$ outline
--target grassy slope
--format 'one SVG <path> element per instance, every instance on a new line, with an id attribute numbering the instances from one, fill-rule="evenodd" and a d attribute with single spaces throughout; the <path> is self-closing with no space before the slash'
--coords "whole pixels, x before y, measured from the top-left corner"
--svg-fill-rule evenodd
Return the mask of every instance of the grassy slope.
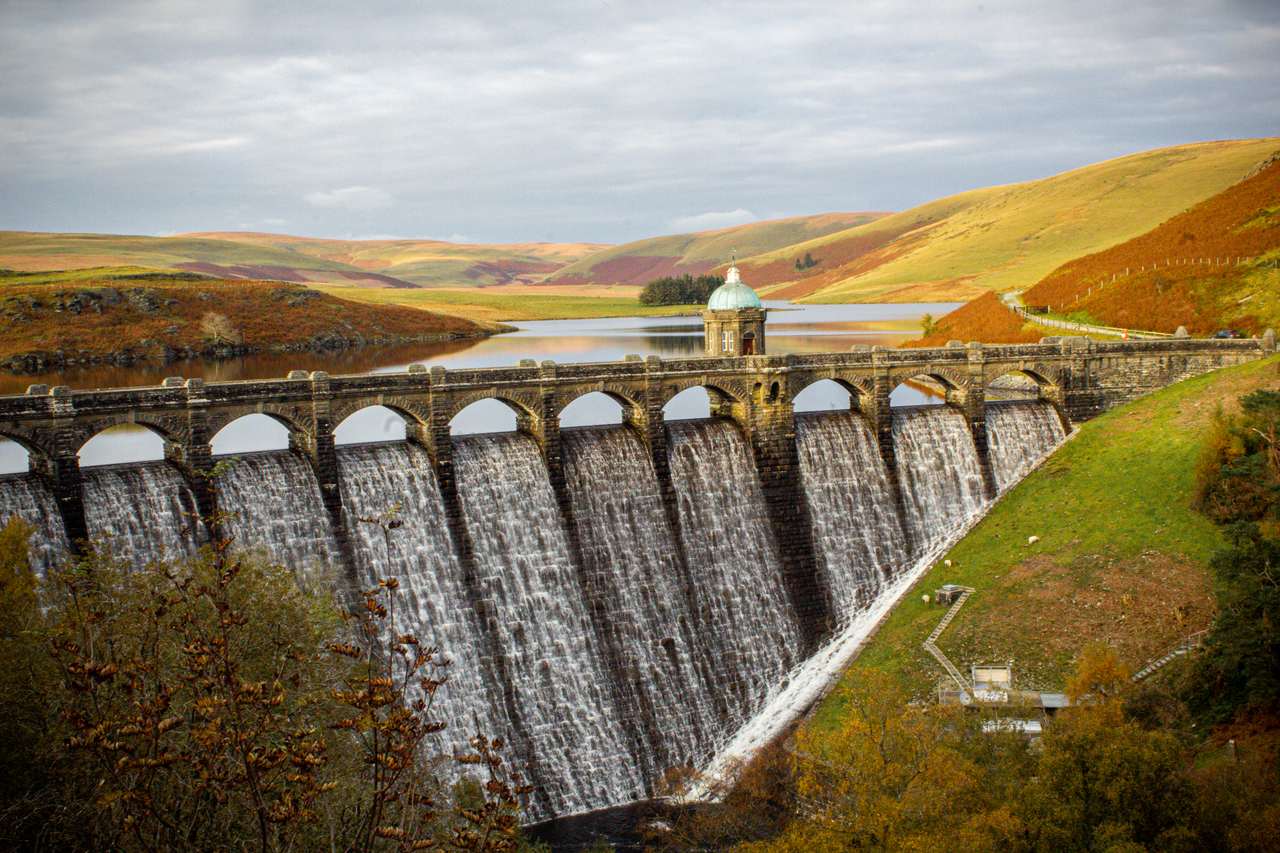
<path id="1" fill-rule="evenodd" d="M 995 343 L 1033 343 L 1052 333 L 1050 330 L 1025 323 L 1021 317 L 1004 305 L 999 296 L 990 291 L 965 304 L 938 320 L 932 333 L 903 345 L 910 347 L 942 346 L 953 340 Z"/>
<path id="2" fill-rule="evenodd" d="M 870 213 L 828 213 L 760 222 L 709 231 L 649 238 L 606 249 L 565 267 L 549 278 L 548 283 L 577 283 L 642 285 L 661 276 L 675 274 L 700 274 L 725 262 L 735 250 L 741 258 L 809 240 L 816 236 L 846 229 L 855 224 L 871 221 L 884 214 Z"/>
<path id="3" fill-rule="evenodd" d="M 1080 311 L 1101 324 L 1171 331 L 1184 324 L 1194 335 L 1230 325 L 1254 332 L 1280 325 L 1280 272 L 1265 266 L 1280 260 L 1280 156 L 1257 173 L 1137 237 L 1103 251 L 1074 260 L 1053 271 L 1024 294 L 1028 304 L 1049 305 L 1072 312 Z M 1189 265 L 1186 260 L 1237 258 L 1251 259 L 1244 265 Z M 1133 272 L 1112 283 L 1111 277 L 1127 269 Z"/>
<path id="4" fill-rule="evenodd" d="M 1206 559 L 1222 541 L 1220 531 L 1190 507 L 1196 458 L 1206 423 L 1220 403 L 1229 407 L 1237 397 L 1259 387 L 1280 388 L 1280 358 L 1272 358 L 1188 380 L 1083 424 L 1078 435 L 1008 494 L 948 555 L 952 569 L 937 563 L 893 611 L 842 679 L 852 683 L 867 667 L 888 671 L 923 696 L 932 690 L 943 671 L 919 646 L 943 615 L 943 608 L 922 603 L 920 595 L 950 581 L 978 589 L 938 643 L 963 672 L 971 663 L 1012 661 L 1019 685 L 1060 688 L 1074 653 L 1091 640 L 1111 641 L 1131 667 L 1172 645 L 1182 636 L 1207 625 L 1212 613 Z M 819 706 L 809 724 L 827 729 L 841 717 L 843 700 L 837 689 Z M 1030 535 L 1042 537 L 1036 545 L 1026 544 Z"/>
<path id="5" fill-rule="evenodd" d="M 548 274 L 608 247 L 602 244 L 572 243 L 465 244 L 433 240 L 332 240 L 253 232 L 230 232 L 199 235 L 256 245 L 280 248 L 352 267 L 395 277 L 426 286 L 492 285 L 519 281 L 529 283 L 541 280 Z"/>
<path id="6" fill-rule="evenodd" d="M 210 233 L 160 237 L 117 235 L 0 232 L 0 268 L 33 271 L 129 265 L 200 272 L 224 277 L 355 284 L 374 287 L 452 284 L 459 287 L 540 279 L 547 274 L 600 248 L 590 244 L 461 245 L 435 241 L 352 241 L 322 240 L 258 233 Z"/>
<path id="7" fill-rule="evenodd" d="M 6 330 L 0 338 L 0 359 L 31 353 L 64 353 L 93 358 L 128 349 L 137 357 L 162 358 L 166 349 L 199 351 L 206 346 L 205 318 L 212 313 L 224 315 L 250 348 L 301 347 L 318 338 L 351 342 L 477 336 L 492 330 L 491 325 L 400 306 L 375 306 L 338 299 L 307 287 L 287 283 L 213 279 L 127 269 L 102 269 L 55 275 L 0 274 L 0 323 Z"/>
<path id="8" fill-rule="evenodd" d="M 1001 291 L 1026 287 L 1065 262 L 1137 236 L 1175 214 L 1233 184 L 1280 147 L 1280 138 L 1185 145 L 1135 154 L 1031 182 L 981 189 L 942 199 L 865 225 L 747 259 L 743 264 L 745 279 L 774 293 L 812 301 L 905 301 L 973 297 L 986 290 Z M 800 278 L 791 263 L 806 250 L 822 263 Z"/>
<path id="9" fill-rule="evenodd" d="M 598 288 L 602 295 L 555 293 L 543 287 L 466 289 L 429 288 L 416 290 L 359 288 L 319 285 L 318 289 L 338 297 L 375 304 L 393 304 L 425 309 L 485 321 L 508 321 L 633 316 L 663 316 L 699 313 L 703 305 L 669 306 L 641 306 L 631 289 L 619 295 L 613 288 Z"/>

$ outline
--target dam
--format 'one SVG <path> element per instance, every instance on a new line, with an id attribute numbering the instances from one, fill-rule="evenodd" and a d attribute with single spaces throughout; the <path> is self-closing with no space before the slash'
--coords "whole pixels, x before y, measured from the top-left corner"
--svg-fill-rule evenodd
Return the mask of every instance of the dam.
<path id="1" fill-rule="evenodd" d="M 216 383 L 175 378 L 155 387 L 89 391 L 33 386 L 23 395 L 0 397 L 0 434 L 27 449 L 30 471 L 0 478 L 0 518 L 18 514 L 36 526 L 30 556 L 40 569 L 105 536 L 118 557 L 142 572 L 153 558 L 189 554 L 215 534 L 191 518 L 226 513 L 222 534 L 295 570 L 303 584 L 331 584 L 348 594 L 396 576 L 404 595 L 396 627 L 440 648 L 454 664 L 432 710 L 446 724 L 440 751 L 451 752 L 476 732 L 504 738 L 507 757 L 535 788 L 526 815 L 536 821 L 649 798 L 670 768 L 704 768 L 827 639 L 877 605 L 914 562 L 977 517 L 1063 439 L 1073 424 L 1181 378 L 1275 353 L 1275 339 L 1100 342 L 1062 337 L 1024 345 L 959 344 L 920 350 L 865 349 L 808 355 L 766 355 L 762 315 L 758 328 L 715 326 L 708 350 L 735 343 L 750 350 L 683 359 L 637 358 L 594 364 L 520 363 L 517 367 L 449 370 L 416 365 L 402 373 L 342 376 L 297 371 L 280 380 Z M 79 467 L 77 452 L 92 436 L 121 423 L 142 425 L 164 438 L 166 460 L 138 465 Z M 212 454 L 211 437 L 246 414 L 265 414 L 289 429 L 290 449 L 219 458 Z M 333 431 L 345 418 L 372 405 L 392 409 L 407 423 L 407 441 L 338 446 Z M 449 424 L 468 404 L 498 399 L 517 415 L 514 432 L 454 437 Z M 590 392 L 608 395 L 623 409 L 623 424 L 561 429 L 560 412 Z M 835 382 L 850 394 L 845 411 L 795 413 L 795 396 L 819 381 Z M 893 388 L 921 376 L 946 391 L 944 406 L 890 407 Z M 662 407 L 689 388 L 707 389 L 711 418 L 667 422 Z M 987 388 L 1011 373 L 1035 390 L 1029 400 L 988 401 Z M 389 532 L 365 521 L 394 507 L 403 523 Z"/>

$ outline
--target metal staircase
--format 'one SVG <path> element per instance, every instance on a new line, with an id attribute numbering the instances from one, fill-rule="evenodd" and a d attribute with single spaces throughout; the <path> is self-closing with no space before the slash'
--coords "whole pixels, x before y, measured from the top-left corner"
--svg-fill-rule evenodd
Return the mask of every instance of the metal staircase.
<path id="1" fill-rule="evenodd" d="M 1131 676 L 1131 682 L 1138 683 L 1153 674 L 1176 658 L 1186 654 L 1199 647 L 1208 633 L 1209 628 L 1194 633 L 1184 638 L 1174 647 L 1163 654 L 1146 662 L 1143 667 Z"/>
<path id="2" fill-rule="evenodd" d="M 968 697 L 970 691 L 970 687 L 954 664 L 946 657 L 935 644 L 943 632 L 951 623 L 969 596 L 975 592 L 974 588 L 960 587 L 963 591 L 922 645 L 924 649 L 940 663 L 944 669 L 953 679 L 963 694 Z"/>

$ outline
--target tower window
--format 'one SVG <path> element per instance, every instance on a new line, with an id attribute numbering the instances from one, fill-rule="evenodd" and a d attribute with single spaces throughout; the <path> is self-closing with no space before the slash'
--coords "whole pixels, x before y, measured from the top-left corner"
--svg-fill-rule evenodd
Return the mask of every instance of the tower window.
<path id="1" fill-rule="evenodd" d="M 733 335 L 731 331 L 722 331 L 722 352 L 733 352 Z"/>

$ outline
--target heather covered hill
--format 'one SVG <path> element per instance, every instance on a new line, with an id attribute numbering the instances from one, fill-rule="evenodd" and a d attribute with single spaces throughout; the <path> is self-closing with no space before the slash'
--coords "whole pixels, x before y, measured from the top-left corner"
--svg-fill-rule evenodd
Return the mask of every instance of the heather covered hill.
<path id="1" fill-rule="evenodd" d="M 1191 144 L 1139 153 L 1085 167 L 1043 179 L 961 193 L 865 224 L 750 257 L 740 263 L 744 278 L 769 295 L 815 302 L 920 301 L 943 298 L 971 298 L 984 292 L 1022 289 L 1066 262 L 1131 239 L 1239 181 L 1280 148 L 1280 139 L 1268 138 Z M 797 271 L 794 260 L 808 252 L 816 262 L 812 267 Z"/>
<path id="2" fill-rule="evenodd" d="M 1253 334 L 1280 323 L 1280 191 L 1280 153 L 1247 178 L 1131 240 L 1072 261 L 1057 268 L 1024 294 L 1026 304 L 1051 307 L 1054 312 L 1068 312 L 1100 324 L 1172 332 L 1181 324 L 1194 334 L 1210 333 L 1221 327 L 1235 327 Z"/>
<path id="3" fill-rule="evenodd" d="M 432 240 L 330 240 L 246 232 L 207 232 L 164 237 L 124 235 L 0 232 L 0 267 L 29 272 L 119 266 L 136 266 L 199 273 L 221 277 L 369 287 L 471 286 L 533 282 L 601 247 L 591 244 L 514 244 L 510 245 L 458 244 Z"/>
<path id="4" fill-rule="evenodd" d="M 874 221 L 886 214 L 864 212 L 860 213 L 830 213 L 766 221 L 707 231 L 650 238 L 602 250 L 561 269 L 547 279 L 550 284 L 570 284 L 643 285 L 657 278 L 687 274 L 696 276 L 727 262 L 734 251 L 742 258 L 810 240 L 816 237 Z"/>
<path id="5" fill-rule="evenodd" d="M 1052 333 L 1042 328 L 1028 324 L 1017 314 L 1005 305 L 994 292 L 987 292 L 941 318 L 919 339 L 907 342 L 905 347 L 926 347 L 945 346 L 949 341 L 958 340 L 964 342 L 977 341 L 991 343 L 1032 343 Z"/>
<path id="6" fill-rule="evenodd" d="M 284 250 L 342 265 L 367 273 L 394 278 L 422 286 L 477 286 L 539 283 L 549 274 L 608 247 L 602 244 L 582 243 L 553 243 L 475 244 L 419 239 L 335 240 L 253 232 L 211 232 L 186 236 L 207 237 Z"/>
<path id="7" fill-rule="evenodd" d="M 281 282 L 215 279 L 191 273 L 156 272 L 138 268 L 111 268 L 52 273 L 0 272 L 0 320 L 6 332 L 0 338 L 0 365 L 17 372 L 37 372 L 70 364 L 160 362 L 204 356 L 219 357 L 256 352 L 300 350 L 335 350 L 361 346 L 478 337 L 492 333 L 496 326 L 401 306 L 376 306 L 339 299 L 305 286 Z"/>

